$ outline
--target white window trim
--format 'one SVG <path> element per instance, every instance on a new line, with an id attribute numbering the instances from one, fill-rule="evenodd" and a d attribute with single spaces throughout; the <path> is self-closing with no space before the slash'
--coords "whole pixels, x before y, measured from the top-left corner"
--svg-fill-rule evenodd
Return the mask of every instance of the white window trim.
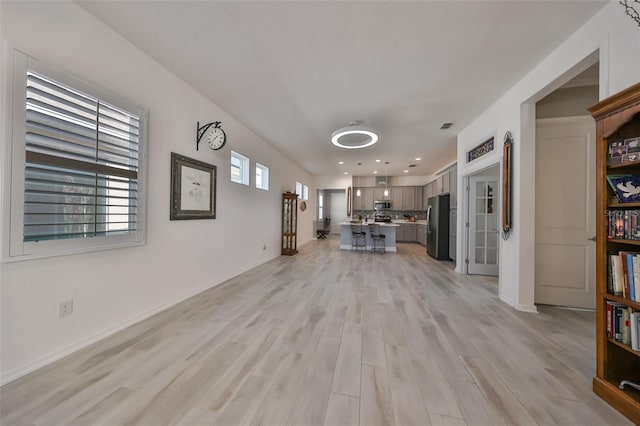
<path id="1" fill-rule="evenodd" d="M 230 172 L 230 178 L 231 182 L 247 186 L 251 185 L 250 184 L 250 159 L 247 157 L 239 153 L 232 150 L 230 156 L 230 168 L 231 166 L 231 160 L 234 158 L 238 158 L 241 162 L 240 175 L 241 181 L 237 181 L 233 180 L 233 177 Z"/>
<path id="2" fill-rule="evenodd" d="M 257 189 L 268 191 L 269 189 L 269 167 L 266 166 L 260 163 L 256 162 L 255 164 L 256 174 L 257 174 L 257 169 L 261 170 L 262 181 L 262 185 L 258 187 L 258 183 L 257 176 L 255 180 Z"/>
<path id="3" fill-rule="evenodd" d="M 68 74 L 43 63 L 17 50 L 6 53 L 7 59 L 5 69 L 6 78 L 3 103 L 7 112 L 6 124 L 11 124 L 5 135 L 8 141 L 4 161 L 3 209 L 6 213 L 3 225 L 4 241 L 2 253 L 3 261 L 17 261 L 145 245 L 146 238 L 147 128 L 147 110 L 129 101 L 94 87 Z M 24 95 L 26 91 L 26 72 L 28 68 L 76 89 L 138 114 L 140 119 L 138 190 L 138 215 L 137 230 L 127 235 L 120 235 L 27 242 L 23 242 L 25 166 L 25 130 L 26 112 Z"/>

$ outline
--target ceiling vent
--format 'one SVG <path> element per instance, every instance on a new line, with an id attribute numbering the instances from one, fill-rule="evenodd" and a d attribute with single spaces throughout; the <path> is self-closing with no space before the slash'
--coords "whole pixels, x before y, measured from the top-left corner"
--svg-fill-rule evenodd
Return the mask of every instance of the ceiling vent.
<path id="1" fill-rule="evenodd" d="M 407 166 L 410 168 L 416 167 L 416 165 L 415 164 L 411 164 Z"/>
<path id="2" fill-rule="evenodd" d="M 441 125 L 440 129 L 448 129 L 454 124 L 450 122 L 446 122 Z"/>

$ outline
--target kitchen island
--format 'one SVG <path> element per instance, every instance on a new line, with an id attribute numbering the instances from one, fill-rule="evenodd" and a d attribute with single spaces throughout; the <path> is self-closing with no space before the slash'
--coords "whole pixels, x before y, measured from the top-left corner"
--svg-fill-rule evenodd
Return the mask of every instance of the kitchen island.
<path id="1" fill-rule="evenodd" d="M 380 227 L 380 233 L 385 235 L 385 251 L 392 252 L 396 252 L 396 229 L 400 226 L 394 223 L 376 222 Z M 350 250 L 352 247 L 352 241 L 351 222 L 340 222 L 340 249 L 346 249 Z M 367 250 L 371 250 L 371 238 L 368 223 L 362 222 L 362 229 L 366 234 L 366 246 Z"/>

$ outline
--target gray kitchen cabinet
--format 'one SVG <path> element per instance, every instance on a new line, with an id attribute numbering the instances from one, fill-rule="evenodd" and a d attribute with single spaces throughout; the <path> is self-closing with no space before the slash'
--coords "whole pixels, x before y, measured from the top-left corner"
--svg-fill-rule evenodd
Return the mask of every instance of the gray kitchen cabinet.
<path id="1" fill-rule="evenodd" d="M 354 211 L 359 210 L 363 210 L 363 197 L 357 195 L 357 189 L 355 189 L 352 196 L 353 198 L 353 208 L 352 208 Z"/>
<path id="2" fill-rule="evenodd" d="M 417 240 L 417 224 L 413 223 L 405 223 L 400 226 L 404 226 L 404 241 L 409 242 L 416 242 Z"/>
<path id="3" fill-rule="evenodd" d="M 391 188 L 389 188 L 389 194 L 388 196 L 384 196 L 385 187 L 375 187 L 374 190 L 374 200 L 390 200 L 391 198 Z M 392 208 L 396 208 L 393 206 L 392 204 Z"/>
<path id="4" fill-rule="evenodd" d="M 398 228 L 397 226 L 396 229 L 396 241 L 399 242 L 403 242 L 405 241 L 404 236 L 405 226 L 404 228 L 403 224 L 399 224 Z"/>
<path id="5" fill-rule="evenodd" d="M 426 247 L 427 241 L 427 225 L 425 224 L 417 224 L 416 226 L 417 240 L 418 243 Z"/>
<path id="6" fill-rule="evenodd" d="M 392 187 L 390 190 L 391 192 L 392 210 L 406 210 L 403 206 L 403 187 Z"/>
<path id="7" fill-rule="evenodd" d="M 449 233 L 449 257 L 455 262 L 456 258 L 457 236 L 457 209 L 452 208 L 449 213 L 450 218 Z"/>
<path id="8" fill-rule="evenodd" d="M 428 197 L 429 199 L 428 190 L 428 184 L 422 187 L 422 210 L 426 211 L 428 207 Z"/>
<path id="9" fill-rule="evenodd" d="M 422 204 L 422 187 L 411 186 L 411 187 L 402 187 L 403 201 L 403 210 L 408 211 L 415 211 L 423 209 Z"/>
<path id="10" fill-rule="evenodd" d="M 457 167 L 453 167 L 449 172 L 449 182 L 450 204 L 450 208 L 457 208 Z"/>
<path id="11" fill-rule="evenodd" d="M 441 194 L 448 194 L 450 191 L 450 185 L 449 172 L 445 172 L 441 177 L 442 181 Z"/>
<path id="12" fill-rule="evenodd" d="M 373 210 L 374 194 L 374 188 L 370 187 L 360 187 L 361 194 L 358 198 L 357 193 L 357 187 L 353 193 L 353 210 L 362 210 L 366 211 L 369 210 Z"/>
<path id="13" fill-rule="evenodd" d="M 438 176 L 435 182 L 436 187 L 434 196 L 435 195 L 439 195 L 443 193 L 443 176 L 441 175 L 439 176 Z"/>

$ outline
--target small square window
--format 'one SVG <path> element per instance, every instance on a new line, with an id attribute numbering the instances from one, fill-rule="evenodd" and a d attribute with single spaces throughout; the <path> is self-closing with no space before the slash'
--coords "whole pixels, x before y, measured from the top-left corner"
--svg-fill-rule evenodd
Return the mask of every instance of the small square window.
<path id="1" fill-rule="evenodd" d="M 298 182 L 296 182 L 296 191 L 295 191 L 298 196 L 298 197 L 302 197 L 303 190 L 303 186 L 302 183 Z"/>
<path id="2" fill-rule="evenodd" d="M 245 185 L 249 185 L 249 158 L 246 157 L 231 150 L 231 181 L 237 183 Z"/>
<path id="3" fill-rule="evenodd" d="M 307 185 L 303 185 L 302 198 L 304 200 L 308 200 L 308 187 Z"/>
<path id="4" fill-rule="evenodd" d="M 264 190 L 269 190 L 269 168 L 261 164 L 257 163 L 256 162 L 256 166 L 255 170 L 256 176 L 255 180 L 256 188 Z"/>

